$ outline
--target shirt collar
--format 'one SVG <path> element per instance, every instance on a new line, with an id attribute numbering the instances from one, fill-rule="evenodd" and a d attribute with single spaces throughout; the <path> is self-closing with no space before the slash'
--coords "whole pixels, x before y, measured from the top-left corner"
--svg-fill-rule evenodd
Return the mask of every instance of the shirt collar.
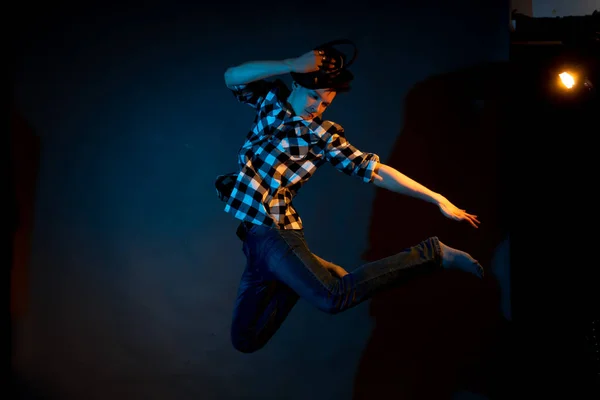
<path id="1" fill-rule="evenodd" d="M 289 121 L 296 122 L 301 122 L 305 126 L 313 131 L 321 125 L 322 120 L 318 117 L 311 120 L 306 120 L 301 117 L 296 115 L 290 107 L 288 107 L 287 98 L 289 95 L 289 88 L 283 93 L 283 95 L 277 96 L 277 105 L 283 110 L 285 114 L 284 119 L 284 123 Z"/>
<path id="2" fill-rule="evenodd" d="M 311 120 L 307 120 L 299 116 L 295 115 L 295 113 L 289 108 L 285 102 L 279 100 L 279 105 L 285 113 L 284 121 L 300 122 L 307 127 L 313 129 L 320 125 L 320 118 L 318 117 Z"/>

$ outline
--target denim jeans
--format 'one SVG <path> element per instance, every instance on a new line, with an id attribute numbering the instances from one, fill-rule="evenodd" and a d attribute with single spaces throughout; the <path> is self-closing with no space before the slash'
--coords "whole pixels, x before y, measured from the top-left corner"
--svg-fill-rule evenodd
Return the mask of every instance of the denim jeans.
<path id="1" fill-rule="evenodd" d="M 247 261 L 241 280 L 234 309 L 231 331 L 232 344 L 238 351 L 249 353 L 259 350 L 273 337 L 300 297 L 325 313 L 335 314 L 355 306 L 368 299 L 381 290 L 401 284 L 412 277 L 430 273 L 441 268 L 441 253 L 439 241 L 435 236 L 389 257 L 362 265 L 340 279 L 325 268 L 323 261 L 309 250 L 302 230 L 284 230 L 245 223 L 241 223 L 237 233 L 243 243 L 243 248 Z"/>

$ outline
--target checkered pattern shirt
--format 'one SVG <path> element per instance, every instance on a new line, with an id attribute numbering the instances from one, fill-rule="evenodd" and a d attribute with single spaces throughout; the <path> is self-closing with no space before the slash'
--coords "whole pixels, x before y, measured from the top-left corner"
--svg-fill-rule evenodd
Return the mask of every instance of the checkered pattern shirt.
<path id="1" fill-rule="evenodd" d="M 283 229 L 302 229 L 302 220 L 291 203 L 298 191 L 309 179 L 321 165 L 328 163 L 345 174 L 356 177 L 365 182 L 372 182 L 374 169 L 380 158 L 375 154 L 362 152 L 347 141 L 342 127 L 336 123 L 319 119 L 305 120 L 295 115 L 287 105 L 289 90 L 283 81 L 278 79 L 273 82 L 262 80 L 243 85 L 236 86 L 231 89 L 237 101 L 250 105 L 257 111 L 252 127 L 238 153 L 239 172 L 218 176 L 215 184 L 219 198 L 226 203 L 224 210 L 238 219 L 260 225 L 265 225 Z"/>

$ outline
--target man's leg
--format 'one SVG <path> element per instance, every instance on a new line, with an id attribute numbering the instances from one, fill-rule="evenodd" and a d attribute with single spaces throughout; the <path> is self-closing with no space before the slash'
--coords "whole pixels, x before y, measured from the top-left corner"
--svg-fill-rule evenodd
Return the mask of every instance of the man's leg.
<path id="1" fill-rule="evenodd" d="M 247 259 L 246 266 L 241 278 L 234 310 L 231 331 L 231 338 L 233 346 L 239 351 L 245 353 L 250 353 L 261 349 L 270 339 L 274 335 L 298 300 L 298 295 L 284 283 L 274 279 L 264 269 L 260 259 L 251 250 L 248 244 L 244 242 L 244 249 Z"/>
<path id="2" fill-rule="evenodd" d="M 468 254 L 444 245 L 436 238 L 431 238 L 389 257 L 366 264 L 339 279 L 331 275 L 320 259 L 309 250 L 302 231 L 257 228 L 253 231 L 256 236 L 264 235 L 263 242 L 269 242 L 269 247 L 262 250 L 262 258 L 270 272 L 279 280 L 284 283 L 301 297 L 321 310 L 333 314 L 346 310 L 368 299 L 378 292 L 390 287 L 397 286 L 414 277 L 430 273 L 443 268 L 459 268 L 479 276 L 480 266 Z"/>

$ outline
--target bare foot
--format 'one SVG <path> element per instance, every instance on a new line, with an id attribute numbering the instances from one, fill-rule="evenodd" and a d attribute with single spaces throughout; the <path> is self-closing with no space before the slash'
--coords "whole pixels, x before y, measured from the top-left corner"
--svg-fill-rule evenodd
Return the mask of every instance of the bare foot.
<path id="1" fill-rule="evenodd" d="M 468 253 L 455 249 L 444 244 L 440 240 L 440 245 L 442 252 L 442 267 L 449 269 L 458 269 L 475 275 L 481 278 L 485 275 L 482 266 L 472 257 Z"/>

